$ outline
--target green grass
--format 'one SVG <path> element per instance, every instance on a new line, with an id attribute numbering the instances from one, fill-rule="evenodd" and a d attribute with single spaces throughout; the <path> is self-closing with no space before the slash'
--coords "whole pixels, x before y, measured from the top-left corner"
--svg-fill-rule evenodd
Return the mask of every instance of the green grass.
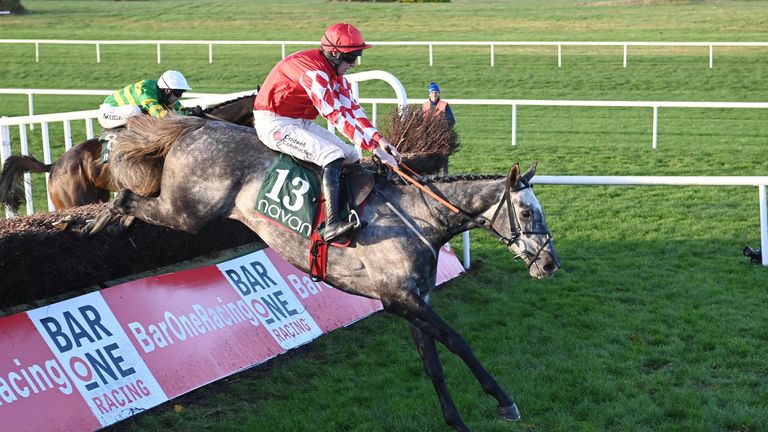
<path id="1" fill-rule="evenodd" d="M 470 342 L 479 357 L 518 401 L 524 421 L 511 425 L 496 419 L 492 399 L 483 394 L 465 367 L 441 347 L 449 383 L 464 418 L 474 431 L 761 431 L 768 429 L 767 344 L 764 307 L 768 300 L 765 268 L 749 265 L 740 252 L 745 245 L 759 246 L 758 191 L 749 187 L 617 187 L 536 186 L 564 267 L 550 280 L 534 280 L 485 233 L 472 233 L 474 271 L 433 295 L 434 307 Z M 316 40 L 329 23 L 344 19 L 358 25 L 369 40 L 767 41 L 767 1 L 660 1 L 649 5 L 574 1 L 455 1 L 445 4 L 410 4 L 309 1 L 293 2 L 200 2 L 24 1 L 30 15 L 0 18 L 0 38 Z M 408 337 L 407 324 L 396 318 L 380 314 L 261 366 L 206 387 L 110 429 L 115 430 L 223 430 L 402 431 L 445 430 L 434 393 Z M 453 106 L 463 147 L 451 160 L 452 172 L 503 173 L 513 161 L 538 162 L 541 175 L 767 175 L 768 112 L 764 110 L 660 109 L 658 149 L 651 150 L 651 109 L 631 108 L 519 107 L 517 147 L 511 147 L 511 108 L 505 107 Z M 423 97 L 429 81 L 439 81 L 445 98 L 703 101 L 768 101 L 768 48 L 715 48 L 714 68 L 709 70 L 707 48 L 630 48 L 628 68 L 623 68 L 621 47 L 565 47 L 562 68 L 558 68 L 555 47 L 496 47 L 496 67 L 490 67 L 487 47 L 436 47 L 434 67 L 429 68 L 426 48 L 377 47 L 367 52 L 360 70 L 385 69 L 399 77 L 411 97 Z M 154 46 L 102 46 L 102 64 L 95 64 L 95 48 L 43 45 L 39 64 L 31 46 L 0 44 L 0 87 L 111 89 L 174 67 L 184 72 L 195 91 L 227 92 L 255 88 L 280 56 L 280 47 L 216 47 L 213 65 L 208 64 L 207 47 L 163 46 L 163 64 L 156 65 Z M 36 102 L 38 113 L 94 108 L 102 98 L 38 96 Z M 0 96 L 0 115 L 24 115 L 27 109 L 25 96 Z M 387 84 L 364 82 L 361 88 L 366 97 L 393 97 Z"/>

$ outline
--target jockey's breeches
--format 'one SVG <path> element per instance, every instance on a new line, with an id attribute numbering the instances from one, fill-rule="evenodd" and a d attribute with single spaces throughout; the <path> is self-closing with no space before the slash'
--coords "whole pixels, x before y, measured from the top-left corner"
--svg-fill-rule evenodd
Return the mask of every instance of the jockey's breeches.
<path id="1" fill-rule="evenodd" d="M 136 115 L 140 115 L 142 112 L 138 106 L 130 105 L 124 105 L 115 107 L 107 104 L 103 104 L 99 107 L 98 114 L 98 121 L 103 128 L 110 129 L 126 125 L 127 118 Z"/>
<path id="2" fill-rule="evenodd" d="M 271 149 L 323 167 L 337 159 L 344 159 L 348 164 L 358 161 L 360 156 L 357 149 L 353 146 L 346 143 L 334 134 L 321 126 L 308 119 L 294 118 L 280 116 L 268 111 L 254 110 L 254 126 L 261 141 Z"/>

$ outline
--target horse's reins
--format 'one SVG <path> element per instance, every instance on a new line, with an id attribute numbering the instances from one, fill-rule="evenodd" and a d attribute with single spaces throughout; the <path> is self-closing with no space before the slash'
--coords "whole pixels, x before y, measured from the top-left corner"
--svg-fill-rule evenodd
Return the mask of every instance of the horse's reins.
<path id="1" fill-rule="evenodd" d="M 226 122 L 230 122 L 226 120 L 212 114 L 203 112 L 204 115 L 208 118 L 219 121 Z"/>
<path id="2" fill-rule="evenodd" d="M 523 234 L 530 235 L 546 235 L 546 240 L 544 243 L 533 256 L 527 265 L 529 269 L 538 259 L 544 249 L 551 241 L 551 234 L 548 230 L 544 231 L 528 231 L 522 230 L 516 216 L 516 211 L 511 200 L 511 194 L 512 190 L 511 185 L 506 185 L 504 195 L 499 204 L 490 221 L 483 217 L 476 217 L 469 214 L 452 204 L 446 199 L 399 169 L 390 165 L 386 165 L 399 176 L 442 204 L 449 209 L 460 216 L 468 222 L 474 223 L 475 225 L 484 229 L 496 237 L 501 242 L 508 246 L 508 247 L 517 242 Z M 512 238 L 508 238 L 497 231 L 493 226 L 495 221 L 499 215 L 505 201 L 507 202 L 508 215 L 510 222 L 512 234 Z M 413 175 L 419 178 L 424 178 L 401 161 L 399 165 L 410 171 Z M 526 180 L 521 178 L 522 187 L 515 190 L 518 191 L 530 187 L 530 185 Z"/>

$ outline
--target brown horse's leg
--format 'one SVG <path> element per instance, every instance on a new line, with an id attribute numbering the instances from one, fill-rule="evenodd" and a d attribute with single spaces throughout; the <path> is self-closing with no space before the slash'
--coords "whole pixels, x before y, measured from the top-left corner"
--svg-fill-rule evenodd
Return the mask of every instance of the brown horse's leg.
<path id="1" fill-rule="evenodd" d="M 436 391 L 445 421 L 448 425 L 459 431 L 469 431 L 462 419 L 453 401 L 448 389 L 439 355 L 437 351 L 434 339 L 427 335 L 414 325 L 410 325 L 411 331 L 414 342 L 422 360 L 425 371 L 431 380 Z"/>
<path id="2" fill-rule="evenodd" d="M 440 318 L 422 298 L 411 292 L 401 293 L 395 298 L 382 298 L 382 302 L 386 311 L 402 317 L 427 335 L 439 341 L 453 353 L 460 357 L 474 375 L 485 392 L 493 396 L 498 402 L 498 412 L 504 419 L 512 421 L 519 420 L 520 416 L 515 404 L 477 358 L 469 346 L 459 334 Z"/>
<path id="3" fill-rule="evenodd" d="M 101 145 L 97 139 L 91 139 L 71 148 L 54 164 L 50 174 L 48 183 L 50 196 L 57 209 L 65 208 L 100 202 L 105 202 L 109 200 L 109 191 L 99 187 L 94 184 L 101 174 L 101 169 L 100 155 Z"/>

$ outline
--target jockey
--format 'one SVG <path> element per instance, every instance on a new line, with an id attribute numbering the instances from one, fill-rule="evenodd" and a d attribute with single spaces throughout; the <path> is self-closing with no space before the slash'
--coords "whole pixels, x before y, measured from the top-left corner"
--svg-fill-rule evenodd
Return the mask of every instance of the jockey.
<path id="1" fill-rule="evenodd" d="M 116 91 L 105 99 L 98 112 L 98 121 L 106 130 L 124 126 L 128 117 L 139 114 L 143 112 L 157 118 L 161 118 L 167 115 L 169 111 L 182 111 L 182 106 L 179 100 L 185 91 L 191 90 L 185 78 L 179 71 L 169 70 L 162 74 L 158 80 L 143 80 Z"/>
<path id="2" fill-rule="evenodd" d="M 433 82 L 427 88 L 429 100 L 425 102 L 422 107 L 424 114 L 431 112 L 435 115 L 441 114 L 446 116 L 450 126 L 455 125 L 455 119 L 450 106 L 448 103 L 440 98 L 440 89 L 437 83 Z"/>
<path id="3" fill-rule="evenodd" d="M 369 48 L 359 30 L 347 23 L 338 23 L 328 27 L 321 39 L 320 48 L 301 51 L 291 55 L 276 64 L 265 80 L 254 103 L 254 125 L 261 141 L 271 149 L 323 167 L 322 192 L 325 198 L 326 226 L 323 235 L 324 242 L 330 242 L 342 236 L 354 228 L 355 224 L 341 219 L 339 215 L 340 196 L 339 182 L 342 165 L 358 162 L 359 155 L 356 149 L 346 144 L 333 133 L 313 122 L 320 115 L 329 121 L 346 137 L 355 144 L 375 154 L 384 163 L 397 168 L 400 154 L 375 128 L 351 93 L 350 83 L 342 76 L 354 65 L 365 49 Z"/>

